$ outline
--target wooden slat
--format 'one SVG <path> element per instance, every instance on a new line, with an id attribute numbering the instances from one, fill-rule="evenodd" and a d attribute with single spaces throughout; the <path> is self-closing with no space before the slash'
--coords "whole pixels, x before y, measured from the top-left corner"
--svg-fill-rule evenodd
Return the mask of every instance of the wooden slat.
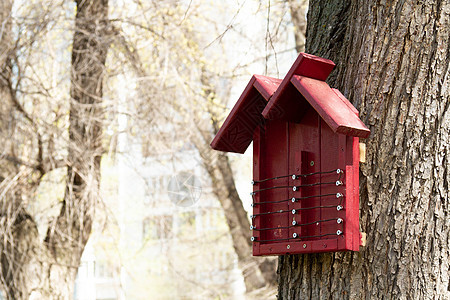
<path id="1" fill-rule="evenodd" d="M 360 245 L 361 247 L 365 247 L 367 243 L 367 234 L 363 232 L 360 232 Z"/>
<path id="2" fill-rule="evenodd" d="M 351 103 L 338 89 L 332 88 L 332 91 L 348 106 L 350 110 L 351 110 L 358 116 L 359 116 L 359 112 Z"/>
<path id="3" fill-rule="evenodd" d="M 359 162 L 361 163 L 365 163 L 366 161 L 366 144 L 364 143 L 359 143 L 359 149 L 360 155 Z"/>

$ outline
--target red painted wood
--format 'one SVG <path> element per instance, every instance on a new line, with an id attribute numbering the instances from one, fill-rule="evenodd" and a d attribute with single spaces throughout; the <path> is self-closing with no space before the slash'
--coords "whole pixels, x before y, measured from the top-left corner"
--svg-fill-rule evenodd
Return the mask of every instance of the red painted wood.
<path id="1" fill-rule="evenodd" d="M 263 174 L 262 163 L 261 158 L 262 160 L 261 150 L 265 147 L 264 140 L 264 128 L 258 127 L 254 133 L 254 137 L 253 142 L 254 140 L 253 151 L 253 180 L 257 181 L 263 178 Z M 260 243 L 253 243 L 253 255 L 257 256 L 261 255 L 260 248 Z M 251 218 L 251 224 L 257 228 L 261 228 L 261 218 Z M 253 196 L 253 203 L 259 203 L 261 194 L 257 194 Z M 253 206 L 253 214 L 257 214 L 261 212 L 260 210 L 260 206 Z M 253 231 L 252 236 L 255 237 L 259 240 L 260 238 L 259 231 Z"/>
<path id="2" fill-rule="evenodd" d="M 320 204 L 323 206 L 330 206 L 332 207 L 322 209 L 321 219 L 334 219 L 331 221 L 322 223 L 322 230 L 321 234 L 335 234 L 331 236 L 324 237 L 324 239 L 337 239 L 337 230 L 343 231 L 345 238 L 340 240 L 338 247 L 339 250 L 347 250 L 344 243 L 347 238 L 344 228 L 346 222 L 345 209 L 345 196 L 342 198 L 337 198 L 337 193 L 346 194 L 346 174 L 340 175 L 335 172 L 321 174 L 320 182 L 328 184 L 321 185 L 321 195 L 328 195 L 320 198 Z M 320 126 L 321 138 L 320 152 L 321 172 L 326 172 L 337 169 L 345 170 L 346 163 L 345 158 L 345 135 L 335 134 L 321 118 Z M 339 186 L 335 185 L 338 180 L 342 181 L 345 185 Z M 341 218 L 345 221 L 338 225 L 336 218 Z M 344 210 L 337 211 L 337 205 L 342 205 Z"/>
<path id="3" fill-rule="evenodd" d="M 353 110 L 349 108 L 349 103 L 345 102 L 330 88 L 326 82 L 306 77 L 294 75 L 291 80 L 293 84 L 298 90 L 314 108 L 333 131 L 347 135 L 366 138 L 370 135 L 370 131 L 358 117 Z"/>
<path id="4" fill-rule="evenodd" d="M 347 105 L 350 110 L 354 112 L 357 116 L 359 116 L 359 112 L 351 103 L 338 89 L 332 88 L 330 89 Z"/>
<path id="5" fill-rule="evenodd" d="M 281 242 L 274 244 L 269 244 L 261 245 L 261 253 L 264 253 L 264 255 L 275 255 L 296 254 L 309 253 L 332 252 L 339 251 L 339 247 L 338 244 L 343 244 L 344 237 L 342 236 L 335 239 L 321 240 L 308 241 L 300 242 L 291 242 L 293 241 L 285 242 Z"/>
<path id="6" fill-rule="evenodd" d="M 354 222 L 352 230 L 353 234 L 353 245 L 352 250 L 357 251 L 359 250 L 360 244 L 359 216 L 359 160 L 360 156 L 359 147 L 359 138 L 355 137 L 347 144 L 351 144 L 352 158 L 351 156 L 352 162 L 352 166 L 353 176 L 352 180 L 353 184 L 353 202 L 352 204 L 354 208 L 352 212 L 351 218 Z M 348 140 L 351 137 L 347 137 Z"/>
<path id="7" fill-rule="evenodd" d="M 267 101 L 269 101 L 272 96 L 275 92 L 280 84 L 282 80 L 280 79 L 272 78 L 267 76 L 257 75 L 252 75 L 255 79 L 254 86 L 260 93 L 265 99 Z"/>
<path id="8" fill-rule="evenodd" d="M 259 75 L 252 77 L 244 91 L 230 113 L 212 142 L 211 147 L 216 150 L 229 152 L 244 153 L 248 147 L 252 140 L 254 131 L 258 125 L 260 125 L 265 121 L 261 113 L 267 103 L 267 100 L 274 91 L 276 85 L 279 80 L 264 76 Z"/>
<path id="9" fill-rule="evenodd" d="M 211 145 L 214 149 L 243 153 L 253 139 L 254 143 L 253 177 L 255 181 L 252 198 L 254 203 L 252 223 L 253 228 L 253 255 L 274 255 L 338 251 L 358 251 L 360 244 L 359 219 L 359 137 L 369 137 L 370 131 L 358 117 L 358 112 L 353 106 L 338 90 L 330 88 L 324 81 L 335 65 L 330 61 L 305 54 L 301 54 L 283 81 L 277 79 L 254 75 Z M 292 174 L 306 174 L 321 172 L 307 177 L 291 178 Z M 279 176 L 285 177 L 262 182 L 258 181 Z M 335 169 L 340 169 L 345 172 L 339 176 Z M 304 186 L 294 191 L 292 186 Z M 335 185 L 338 180 L 342 181 L 343 185 Z M 265 121 L 262 115 L 271 118 Z M 261 190 L 261 189 L 280 187 L 275 189 Z M 336 205 L 341 205 L 342 209 L 338 210 Z M 344 195 L 338 199 L 337 193 Z M 343 222 L 337 222 L 337 218 L 341 218 Z M 298 200 L 292 203 L 293 196 Z M 293 220 L 298 223 L 293 227 Z M 294 233 L 300 237 L 294 238 Z"/>
<path id="10" fill-rule="evenodd" d="M 275 201 L 287 198 L 319 195 L 325 196 L 305 199 L 294 203 L 290 201 L 287 203 L 258 205 L 254 206 L 254 214 L 280 210 L 300 210 L 295 215 L 287 213 L 276 215 L 263 215 L 255 217 L 252 222 L 261 228 L 273 228 L 290 226 L 294 220 L 301 224 L 313 224 L 266 232 L 254 231 L 253 236 L 257 236 L 254 246 L 253 255 L 269 255 L 359 250 L 359 205 L 358 180 L 359 160 L 356 159 L 359 154 L 358 138 L 335 133 L 331 129 L 311 106 L 300 123 L 285 122 L 281 120 L 275 121 L 268 121 L 265 132 L 261 131 L 264 136 L 258 139 L 259 148 L 255 143 L 255 155 L 259 155 L 258 166 L 260 179 L 290 174 L 306 174 L 316 172 L 326 172 L 337 169 L 345 170 L 341 177 L 335 172 L 310 176 L 302 179 L 279 179 L 275 181 L 255 185 L 254 191 L 276 185 L 284 185 L 287 181 L 289 186 L 322 182 L 322 185 L 303 188 L 295 192 L 290 189 L 261 193 L 254 201 Z M 311 238 L 304 239 L 293 238 L 294 233 Z M 299 209 L 317 206 L 330 206 L 306 210 Z M 344 184 L 339 187 L 335 184 L 339 178 Z M 338 192 L 344 194 L 343 198 L 335 197 Z M 343 209 L 338 211 L 336 205 L 342 205 Z M 341 218 L 344 222 L 338 223 L 336 218 Z M 265 241 L 263 240 L 282 239 L 279 241 Z M 342 234 L 337 236 L 337 230 L 341 230 Z M 328 236 L 316 237 L 311 237 L 325 234 Z M 331 220 L 324 222 L 315 221 Z"/>
<path id="11" fill-rule="evenodd" d="M 288 226 L 290 212 L 280 213 L 258 216 L 258 214 L 263 213 L 281 211 L 288 211 L 288 201 L 277 203 L 271 203 L 257 204 L 263 202 L 276 200 L 288 200 L 288 196 L 289 192 L 287 188 L 275 189 L 259 192 L 255 191 L 275 186 L 288 186 L 289 179 L 286 177 L 278 179 L 254 184 L 253 191 L 257 193 L 253 196 L 254 201 L 253 214 L 256 216 L 252 220 L 257 230 L 253 230 L 253 236 L 260 240 L 284 239 L 288 238 L 289 231 L 286 229 L 281 229 L 260 231 L 257 229 L 266 228 L 275 228 Z M 282 176 L 288 174 L 288 145 L 287 124 L 279 119 L 272 121 L 268 121 L 265 125 L 264 131 L 262 130 L 259 139 L 259 145 L 254 146 L 259 152 L 258 164 L 264 168 L 259 167 L 259 173 L 260 179 Z M 269 244 L 277 242 L 266 242 Z M 256 255 L 254 247 L 254 255 Z"/>
<path id="12" fill-rule="evenodd" d="M 290 153 L 289 160 L 290 170 L 289 174 L 307 174 L 320 171 L 320 129 L 319 127 L 320 119 L 317 113 L 311 108 L 305 115 L 301 123 L 289 122 Z M 290 225 L 294 219 L 299 224 L 305 224 L 313 222 L 320 219 L 320 209 L 299 210 L 306 208 L 318 206 L 316 198 L 307 198 L 294 203 L 290 202 L 290 210 L 295 209 L 300 211 L 292 217 Z M 297 226 L 290 229 L 290 237 L 294 233 L 304 236 L 309 236 L 320 235 L 319 226 L 313 224 L 305 226 Z M 320 195 L 320 186 L 303 187 L 297 191 L 293 192 L 291 197 L 295 197 L 299 198 Z M 294 180 L 291 179 L 291 185 L 304 185 L 316 183 L 320 181 L 320 175 L 314 175 Z M 313 166 L 310 162 L 314 162 Z"/>
<path id="13" fill-rule="evenodd" d="M 291 97 L 292 92 L 293 90 L 290 81 L 293 75 L 300 75 L 324 81 L 332 71 L 335 65 L 331 60 L 326 59 L 305 53 L 300 53 L 293 65 L 279 86 L 277 90 L 261 114 L 267 119 L 274 119 L 283 118 L 287 120 L 294 121 L 298 120 L 297 114 L 301 111 L 300 110 L 291 108 L 299 108 L 299 101 L 298 97 Z"/>

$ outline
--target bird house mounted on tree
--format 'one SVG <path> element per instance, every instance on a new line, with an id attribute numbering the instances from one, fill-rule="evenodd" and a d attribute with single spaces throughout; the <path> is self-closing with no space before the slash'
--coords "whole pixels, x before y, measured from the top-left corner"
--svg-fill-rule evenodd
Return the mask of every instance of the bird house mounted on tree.
<path id="1" fill-rule="evenodd" d="M 358 112 L 348 100 L 336 89 L 331 89 L 325 81 L 335 65 L 332 61 L 312 55 L 301 53 L 283 80 L 258 75 L 254 75 L 211 144 L 212 148 L 221 151 L 243 153 L 253 140 L 253 202 L 252 227 L 253 255 L 279 255 L 283 254 L 359 250 L 361 238 L 359 230 L 359 138 L 367 138 L 371 132 L 358 117 Z"/>

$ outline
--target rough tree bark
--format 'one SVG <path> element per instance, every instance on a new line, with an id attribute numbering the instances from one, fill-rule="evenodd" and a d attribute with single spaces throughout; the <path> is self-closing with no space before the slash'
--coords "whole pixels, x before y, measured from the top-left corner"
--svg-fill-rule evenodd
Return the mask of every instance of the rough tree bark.
<path id="1" fill-rule="evenodd" d="M 39 133 L 43 129 L 32 115 L 28 114 L 20 100 L 16 85 L 20 78 L 14 78 L 13 64 L 18 64 L 14 46 L 11 15 L 12 1 L 4 1 L 0 3 L 0 94 L 2 98 L 0 105 L 0 135 L 2 146 L 0 157 L 0 228 L 2 236 L 0 261 L 1 265 L 0 274 L 1 285 L 8 299 L 72 299 L 74 283 L 82 252 L 90 234 L 95 205 L 98 198 L 100 171 L 102 120 L 101 102 L 102 94 L 102 82 L 108 44 L 107 35 L 107 21 L 108 5 L 107 0 L 95 1 L 78 1 L 72 52 L 70 123 L 67 165 L 67 185 L 59 216 L 50 225 L 44 242 L 39 237 L 36 222 L 27 211 L 28 202 L 32 201 L 42 176 L 51 169 L 63 166 L 50 157 L 49 147 L 43 146 L 43 141 Z"/>
<path id="2" fill-rule="evenodd" d="M 449 74 L 450 54 L 450 3 L 443 1 L 361 1 L 332 0 L 328 1 L 311 1 L 309 5 L 306 51 L 332 60 L 338 64 L 329 81 L 331 85 L 340 89 L 360 111 L 361 118 L 370 128 L 373 134 L 367 141 L 367 163 L 361 166 L 360 199 L 360 229 L 367 233 L 367 246 L 359 252 L 281 256 L 279 260 L 279 299 L 450 299 L 449 266 L 450 220 L 449 216 L 450 149 Z"/>

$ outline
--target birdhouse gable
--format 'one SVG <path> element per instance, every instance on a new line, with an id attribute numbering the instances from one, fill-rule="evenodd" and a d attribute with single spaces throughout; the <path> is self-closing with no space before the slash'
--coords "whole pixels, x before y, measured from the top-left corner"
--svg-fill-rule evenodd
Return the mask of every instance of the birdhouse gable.
<path id="1" fill-rule="evenodd" d="M 257 127 L 265 122 L 261 113 L 276 90 L 282 80 L 260 75 L 254 75 L 249 82 L 245 89 L 212 142 L 211 147 L 216 150 L 228 152 L 244 153 L 252 141 L 254 132 Z"/>
<path id="2" fill-rule="evenodd" d="M 290 81 L 298 91 L 308 102 L 334 132 L 350 136 L 366 138 L 370 135 L 370 131 L 358 117 L 358 111 L 354 107 L 338 90 L 330 88 L 328 84 L 324 81 L 298 75 L 294 75 Z"/>
<path id="3" fill-rule="evenodd" d="M 211 147 L 216 150 L 228 152 L 244 153 L 252 141 L 255 129 L 267 120 L 281 120 L 299 123 L 308 111 L 312 107 L 332 130 L 333 132 L 356 137 L 368 138 L 370 131 L 358 117 L 358 112 L 348 100 L 337 90 L 331 88 L 325 81 L 336 64 L 330 60 L 304 53 L 300 54 L 283 80 L 260 75 L 253 75 L 242 94 L 212 142 Z"/>
<path id="4" fill-rule="evenodd" d="M 370 135 L 370 131 L 358 117 L 358 112 L 354 106 L 336 89 L 332 89 L 325 81 L 335 65 L 332 61 L 309 54 L 301 53 L 293 65 L 264 109 L 262 115 L 267 119 L 283 119 L 287 121 L 300 122 L 310 105 L 334 132 L 350 136 L 366 138 Z"/>
<path id="5" fill-rule="evenodd" d="M 325 81 L 335 66 L 334 62 L 330 60 L 305 53 L 300 53 L 296 60 L 281 83 L 280 84 L 278 89 L 262 112 L 263 116 L 267 119 L 276 119 L 280 117 L 280 111 L 283 111 L 283 116 L 289 120 L 294 120 L 300 118 L 299 112 L 306 108 L 300 105 L 295 96 L 295 90 L 290 82 L 292 76 L 297 75 L 303 76 L 319 80 Z"/>

